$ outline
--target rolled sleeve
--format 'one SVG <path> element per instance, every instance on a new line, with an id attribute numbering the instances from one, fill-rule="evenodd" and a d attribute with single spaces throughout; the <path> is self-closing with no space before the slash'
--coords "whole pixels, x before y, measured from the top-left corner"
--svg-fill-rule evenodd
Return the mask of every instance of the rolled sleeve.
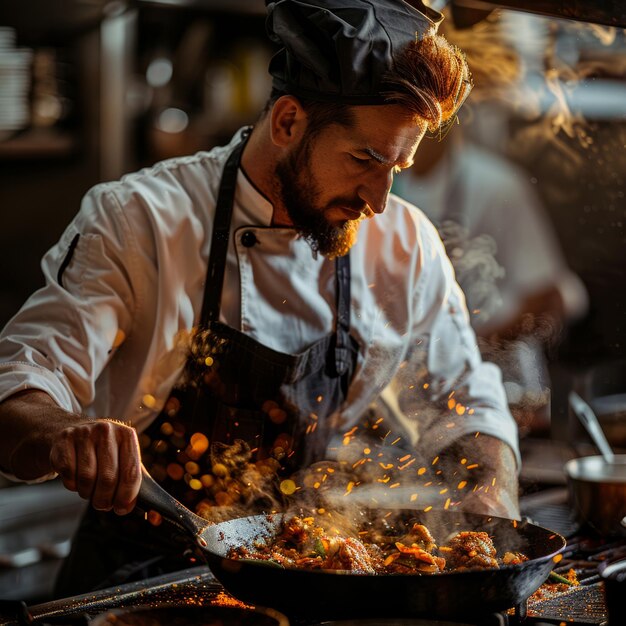
<path id="1" fill-rule="evenodd" d="M 415 294 L 415 309 L 419 312 L 414 321 L 407 361 L 392 385 L 399 409 L 417 424 L 417 444 L 421 450 L 435 455 L 462 437 L 479 433 L 496 437 L 510 446 L 520 464 L 517 427 L 508 407 L 499 369 L 496 365 L 482 361 L 474 333 L 470 325 L 464 297 L 454 278 L 454 273 L 440 239 L 427 224 L 425 235 L 422 239 L 423 253 L 423 266 Z"/>

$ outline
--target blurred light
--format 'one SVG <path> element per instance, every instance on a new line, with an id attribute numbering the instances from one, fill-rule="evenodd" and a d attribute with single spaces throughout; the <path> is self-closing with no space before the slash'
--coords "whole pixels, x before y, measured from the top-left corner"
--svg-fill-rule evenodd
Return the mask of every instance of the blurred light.
<path id="1" fill-rule="evenodd" d="M 157 120 L 157 128 L 163 132 L 172 133 L 179 133 L 183 131 L 187 128 L 189 121 L 188 115 L 180 109 L 176 108 L 167 108 L 160 113 Z"/>
<path id="2" fill-rule="evenodd" d="M 166 58 L 158 58 L 151 61 L 146 72 L 146 78 L 149 85 L 153 87 L 164 87 L 170 80 L 173 73 L 173 69 L 171 60 Z"/>

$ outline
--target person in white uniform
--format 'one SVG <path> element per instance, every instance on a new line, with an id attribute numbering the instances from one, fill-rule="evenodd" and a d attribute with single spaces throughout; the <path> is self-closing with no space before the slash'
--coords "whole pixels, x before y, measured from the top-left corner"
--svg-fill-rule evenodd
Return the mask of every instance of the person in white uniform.
<path id="1" fill-rule="evenodd" d="M 462 53 L 435 33 L 440 15 L 423 5 L 420 10 L 393 0 L 283 0 L 269 4 L 268 33 L 283 46 L 269 65 L 275 91 L 256 125 L 238 132 L 229 145 L 160 164 L 90 190 L 73 222 L 42 261 L 46 283 L 8 324 L 0 337 L 0 468 L 19 480 L 41 480 L 59 474 L 65 485 L 93 503 L 77 539 L 64 592 L 93 587 L 131 558 L 155 557 L 145 529 L 130 522 L 141 480 L 141 460 L 168 490 L 192 507 L 205 507 L 220 473 L 210 455 L 231 445 L 286 476 L 318 461 L 340 457 L 341 447 L 357 437 L 368 409 L 382 397 L 388 410 L 374 425 L 391 441 L 399 431 L 419 462 L 411 464 L 403 451 L 396 461 L 407 481 L 419 481 L 421 462 L 450 461 L 450 491 L 446 506 L 518 518 L 517 487 L 518 450 L 516 425 L 508 410 L 498 368 L 481 360 L 462 295 L 436 230 L 417 208 L 389 193 L 395 171 L 410 166 L 422 137 L 452 122 L 472 83 Z M 138 432 L 152 441 L 140 451 Z"/>
<path id="2" fill-rule="evenodd" d="M 457 133 L 440 143 L 430 142 L 422 146 L 411 170 L 396 179 L 393 189 L 397 194 L 419 206 L 439 229 L 455 269 L 456 277 L 466 297 L 472 325 L 481 339 L 483 358 L 497 362 L 503 372 L 508 400 L 523 431 L 545 431 L 549 426 L 550 383 L 547 366 L 546 350 L 557 343 L 566 324 L 581 317 L 587 310 L 587 295 L 581 280 L 569 269 L 540 199 L 522 169 L 501 156 Z"/>

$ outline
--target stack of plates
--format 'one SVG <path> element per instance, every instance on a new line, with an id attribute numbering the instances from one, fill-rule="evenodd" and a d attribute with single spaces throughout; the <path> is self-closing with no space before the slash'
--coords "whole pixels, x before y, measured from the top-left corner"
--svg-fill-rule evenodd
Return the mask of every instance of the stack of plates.
<path id="1" fill-rule="evenodd" d="M 7 27 L 0 27 L 0 140 L 29 125 L 30 119 L 30 104 L 29 100 L 31 80 L 31 69 L 33 53 L 30 49 L 15 47 L 15 31 Z"/>

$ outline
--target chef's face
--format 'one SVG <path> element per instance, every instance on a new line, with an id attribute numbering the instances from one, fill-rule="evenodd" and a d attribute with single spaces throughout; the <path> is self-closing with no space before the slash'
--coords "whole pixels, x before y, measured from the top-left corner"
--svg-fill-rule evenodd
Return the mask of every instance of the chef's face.
<path id="1" fill-rule="evenodd" d="M 276 172 L 282 202 L 293 225 L 311 244 L 314 249 L 331 258 L 345 255 L 356 240 L 358 229 L 361 221 L 384 211 L 395 172 L 411 166 L 416 149 L 425 132 L 425 126 L 398 105 L 353 106 L 354 123 L 348 127 L 336 124 L 326 126 L 314 135 L 305 132 L 302 138 L 277 165 Z"/>

